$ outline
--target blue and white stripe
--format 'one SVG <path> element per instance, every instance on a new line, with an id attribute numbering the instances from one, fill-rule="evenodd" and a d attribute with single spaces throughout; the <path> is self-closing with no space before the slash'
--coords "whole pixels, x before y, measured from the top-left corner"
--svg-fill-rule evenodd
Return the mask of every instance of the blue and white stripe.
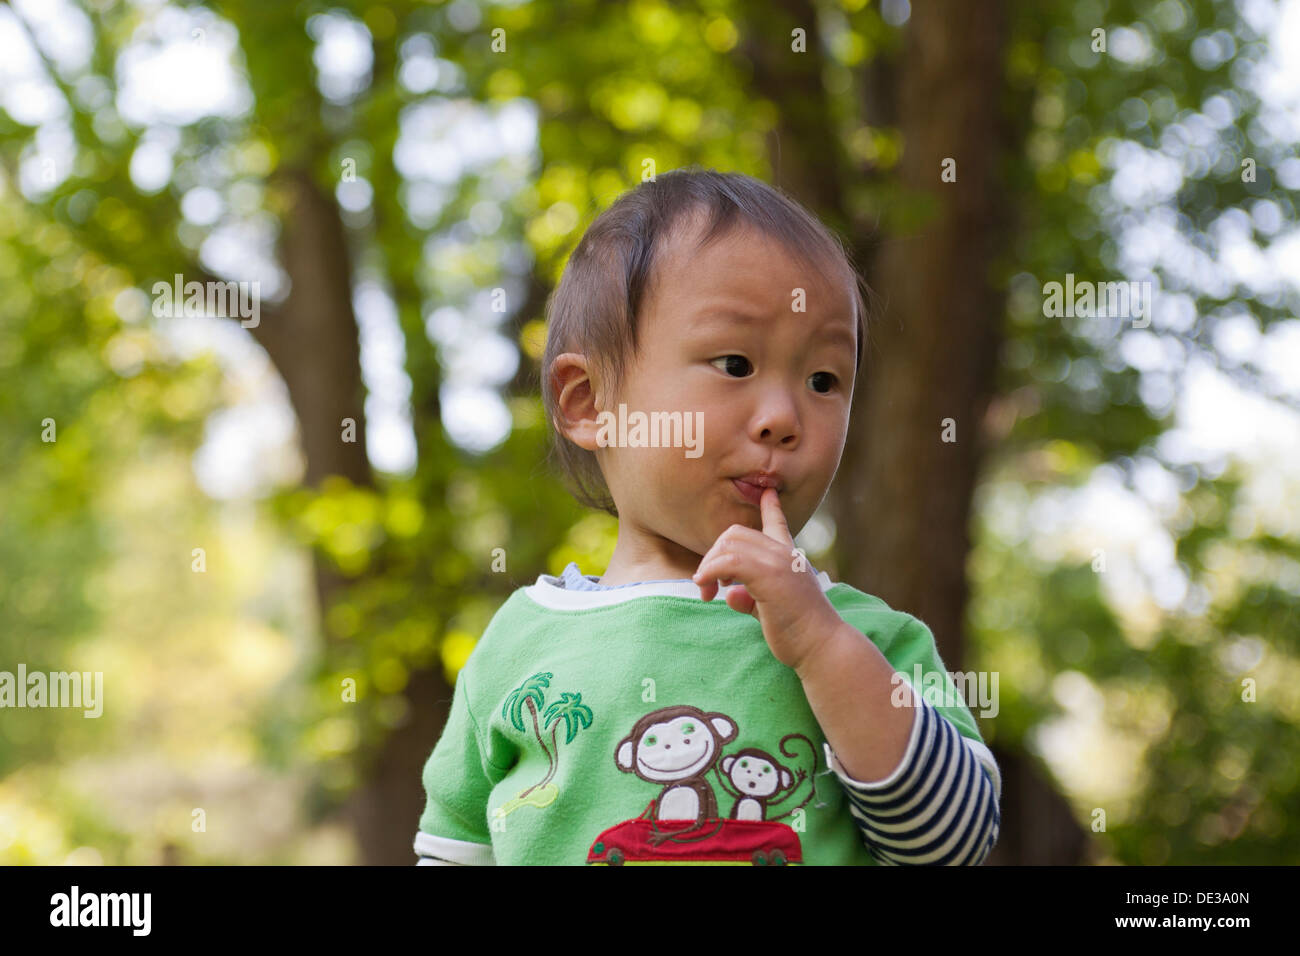
<path id="1" fill-rule="evenodd" d="M 828 762 L 844 786 L 851 812 L 869 852 L 886 865 L 980 865 L 998 839 L 1000 824 L 1000 776 L 988 747 L 961 735 L 956 726 L 913 692 L 917 715 L 907 749 L 897 769 L 884 780 L 869 784 L 849 778 L 828 746 L 826 750 Z"/>

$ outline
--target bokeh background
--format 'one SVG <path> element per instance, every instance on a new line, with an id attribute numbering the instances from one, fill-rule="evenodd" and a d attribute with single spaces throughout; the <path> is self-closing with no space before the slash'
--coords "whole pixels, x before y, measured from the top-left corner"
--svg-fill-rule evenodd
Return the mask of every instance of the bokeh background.
<path id="1" fill-rule="evenodd" d="M 1300 321 L 1300 0 L 772 0 L 489 2 L 6 0 L 0 17 L 0 669 L 103 671 L 104 716 L 59 710 L 0 710 L 0 861 L 7 863 L 413 863 L 422 766 L 441 729 L 455 676 L 493 612 L 511 591 L 572 561 L 601 574 L 614 544 L 614 519 L 580 509 L 547 470 L 537 379 L 546 299 L 586 224 L 645 176 L 691 164 L 750 173 L 791 192 L 839 233 L 885 305 L 865 357 L 844 464 L 824 507 L 798 538 L 816 565 L 930 624 L 948 668 L 999 673 L 999 714 L 979 722 L 1003 769 L 1002 834 L 992 864 L 1300 863 Z M 1044 284 L 1076 280 L 1152 282 L 1151 322 L 1044 316 Z M 175 277 L 260 282 L 261 318 L 155 316 L 153 286 Z"/>

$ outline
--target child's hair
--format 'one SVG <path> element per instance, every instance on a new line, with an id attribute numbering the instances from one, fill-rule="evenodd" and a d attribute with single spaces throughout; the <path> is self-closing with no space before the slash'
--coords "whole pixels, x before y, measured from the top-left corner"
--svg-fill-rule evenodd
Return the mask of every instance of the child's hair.
<path id="1" fill-rule="evenodd" d="M 667 172 L 626 192 L 592 222 L 570 257 L 560 282 L 549 299 L 547 333 L 540 374 L 544 412 L 552 440 L 552 463 L 581 504 L 618 516 L 594 454 L 569 441 L 558 429 L 559 408 L 551 377 L 554 360 L 566 351 L 585 354 L 600 376 L 601 391 L 611 403 L 621 391 L 624 375 L 637 348 L 639 309 L 655 287 L 655 260 L 666 239 L 676 236 L 697 210 L 704 209 L 708 218 L 696 252 L 743 223 L 779 241 L 802 263 L 830 282 L 838 275 L 854 278 L 853 296 L 857 328 L 857 373 L 868 328 L 867 302 L 874 302 L 874 295 L 854 266 L 840 239 L 797 202 L 778 189 L 745 174 L 720 172 L 692 166 Z"/>

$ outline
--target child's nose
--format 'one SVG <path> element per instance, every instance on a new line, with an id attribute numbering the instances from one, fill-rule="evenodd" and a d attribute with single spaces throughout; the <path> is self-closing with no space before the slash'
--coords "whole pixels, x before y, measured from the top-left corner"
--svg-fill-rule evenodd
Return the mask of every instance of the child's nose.
<path id="1" fill-rule="evenodd" d="M 782 446 L 791 447 L 797 444 L 801 429 L 798 415 L 794 403 L 787 394 L 780 397 L 769 397 L 755 419 L 754 430 L 759 441 L 768 442 L 776 439 Z"/>

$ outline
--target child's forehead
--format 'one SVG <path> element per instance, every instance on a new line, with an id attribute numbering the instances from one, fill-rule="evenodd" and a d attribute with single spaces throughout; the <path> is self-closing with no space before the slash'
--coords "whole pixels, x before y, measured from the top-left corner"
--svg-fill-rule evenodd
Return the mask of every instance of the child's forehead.
<path id="1" fill-rule="evenodd" d="M 852 277 L 845 266 L 836 262 L 808 261 L 783 240 L 743 220 L 718 235 L 702 246 L 705 223 L 698 221 L 687 228 L 676 229 L 666 237 L 664 245 L 656 254 L 646 299 L 655 299 L 664 293 L 681 295 L 685 289 L 699 298 L 742 299 L 747 305 L 780 315 L 789 311 L 792 297 L 797 294 L 806 299 L 814 297 L 833 310 L 845 308 L 852 313 Z M 765 285 L 763 279 L 788 278 L 793 285 L 781 284 L 779 295 Z"/>

